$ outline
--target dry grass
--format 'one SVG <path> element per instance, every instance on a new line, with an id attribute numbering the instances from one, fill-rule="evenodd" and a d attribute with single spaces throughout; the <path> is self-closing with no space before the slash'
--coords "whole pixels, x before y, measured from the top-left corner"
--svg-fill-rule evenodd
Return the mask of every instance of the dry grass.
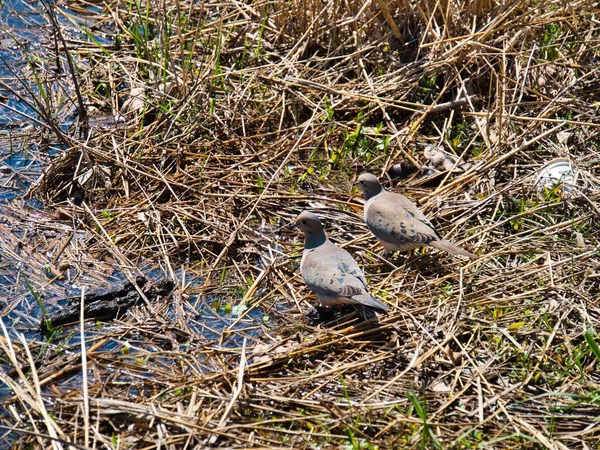
<path id="1" fill-rule="evenodd" d="M 72 78 L 65 74 L 49 85 L 45 119 L 56 124 L 34 129 L 41 149 L 60 148 L 49 164 L 42 150 L 37 157 L 48 167 L 27 195 L 44 201 L 45 216 L 16 201 L 4 208 L 1 245 L 5 296 L 1 381 L 5 384 L 4 443 L 19 437 L 19 447 L 69 448 L 67 442 L 95 448 L 531 448 L 596 448 L 600 441 L 599 360 L 589 328 L 599 328 L 599 177 L 598 112 L 600 8 L 591 2 L 397 1 L 275 1 L 250 2 L 112 2 L 87 18 L 96 35 L 117 29 L 110 46 L 81 41 L 69 26 L 61 30 L 79 71 L 78 78 L 89 116 L 65 131 L 56 126 L 76 100 Z M 283 226 L 305 208 L 324 216 L 329 236 L 354 254 L 367 273 L 373 293 L 394 310 L 376 322 L 361 323 L 351 312 L 326 325 L 310 326 L 303 315 L 313 301 L 298 275 L 301 238 Z M 388 261 L 362 223 L 362 202 L 350 188 L 356 174 L 368 170 L 386 177 L 402 161 L 419 169 L 387 183 L 416 199 L 443 235 L 480 255 L 473 263 L 433 251 Z M 50 338 L 18 339 L 16 332 L 38 327 L 40 302 L 50 308 L 75 285 L 94 289 L 116 277 L 133 279 L 141 271 L 176 280 L 177 287 L 168 298 L 152 298 L 119 319 L 102 325 L 86 322 L 59 330 Z M 570 197 L 557 190 L 536 191 L 533 176 L 548 160 L 567 155 L 579 170 L 578 186 Z M 470 165 L 453 172 L 431 173 L 422 151 L 430 143 Z M 35 69 L 49 77 L 57 59 L 45 59 L 47 67 Z"/>

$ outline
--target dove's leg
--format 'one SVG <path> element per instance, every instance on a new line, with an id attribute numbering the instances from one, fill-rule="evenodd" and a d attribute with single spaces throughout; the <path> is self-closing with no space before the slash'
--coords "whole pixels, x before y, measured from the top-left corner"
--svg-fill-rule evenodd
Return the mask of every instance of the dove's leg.
<path id="1" fill-rule="evenodd" d="M 334 319 L 335 314 L 335 310 L 336 309 L 319 305 L 312 307 L 307 311 L 305 315 L 310 326 L 314 326 L 324 322 L 328 322 Z"/>
<path id="2" fill-rule="evenodd" d="M 356 309 L 359 317 L 364 321 L 366 321 L 377 317 L 377 315 L 375 311 L 369 308 L 360 306 L 356 306 Z"/>

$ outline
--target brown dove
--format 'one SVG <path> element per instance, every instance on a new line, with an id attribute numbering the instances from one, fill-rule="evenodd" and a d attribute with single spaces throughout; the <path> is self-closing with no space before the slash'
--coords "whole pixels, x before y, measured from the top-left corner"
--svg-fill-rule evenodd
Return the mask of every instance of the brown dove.
<path id="1" fill-rule="evenodd" d="M 380 311 L 387 312 L 389 308 L 371 296 L 369 293 L 365 277 L 350 253 L 332 243 L 327 237 L 318 216 L 306 211 L 297 216 L 295 223 L 304 233 L 305 238 L 302 258 L 300 266 L 301 274 L 307 286 L 317 297 L 322 306 L 346 304 L 360 305 Z"/>
<path id="2" fill-rule="evenodd" d="M 476 256 L 462 248 L 442 238 L 432 224 L 411 200 L 397 193 L 385 191 L 376 177 L 368 172 L 360 175 L 356 184 L 363 194 L 366 202 L 364 206 L 364 219 L 367 226 L 388 252 L 412 250 L 425 245 L 433 247 L 453 254 L 465 256 L 476 260 Z"/>

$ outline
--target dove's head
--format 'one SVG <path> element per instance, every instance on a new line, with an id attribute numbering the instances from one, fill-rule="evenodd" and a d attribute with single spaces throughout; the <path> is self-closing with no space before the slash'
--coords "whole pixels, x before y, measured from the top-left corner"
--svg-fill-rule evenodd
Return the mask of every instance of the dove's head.
<path id="1" fill-rule="evenodd" d="M 318 246 L 325 242 L 326 238 L 320 219 L 316 214 L 306 211 L 305 211 L 298 215 L 295 221 L 296 226 L 304 232 L 305 236 L 305 248 L 310 248 Z"/>
<path id="2" fill-rule="evenodd" d="M 296 217 L 295 224 L 296 222 L 296 226 L 306 233 L 314 234 L 319 232 L 323 232 L 322 224 L 319 218 L 316 214 L 306 211 L 304 211 Z"/>
<path id="3" fill-rule="evenodd" d="M 362 173 L 359 177 L 355 184 L 363 194 L 366 201 L 378 194 L 382 191 L 382 187 L 378 179 L 373 175 L 369 173 Z"/>

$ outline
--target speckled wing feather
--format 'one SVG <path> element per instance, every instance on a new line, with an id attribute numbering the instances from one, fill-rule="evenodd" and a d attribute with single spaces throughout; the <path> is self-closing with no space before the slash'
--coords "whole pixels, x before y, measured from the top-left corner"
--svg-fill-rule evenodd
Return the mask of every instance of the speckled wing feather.
<path id="1" fill-rule="evenodd" d="M 406 210 L 413 218 L 422 222 L 430 228 L 438 239 L 442 239 L 433 225 L 430 221 L 424 214 L 416 205 L 415 203 L 408 198 L 400 194 L 385 191 L 380 194 L 380 198 L 391 203 L 396 202 Z"/>
<path id="2" fill-rule="evenodd" d="M 383 192 L 366 203 L 365 208 L 365 222 L 370 230 L 382 243 L 399 250 L 416 248 L 439 239 L 438 235 L 429 221 L 409 200 L 397 195 L 389 197 L 387 192 Z M 406 208 L 409 203 L 413 208 Z M 400 200 L 401 197 L 404 201 L 402 204 Z"/>
<path id="3" fill-rule="evenodd" d="M 301 274 L 306 284 L 317 296 L 322 304 L 358 304 L 375 308 L 387 312 L 387 307 L 372 297 L 368 292 L 367 284 L 362 272 L 352 257 L 347 251 L 336 246 L 327 240 L 324 244 L 314 249 L 304 250 L 301 266 Z"/>

